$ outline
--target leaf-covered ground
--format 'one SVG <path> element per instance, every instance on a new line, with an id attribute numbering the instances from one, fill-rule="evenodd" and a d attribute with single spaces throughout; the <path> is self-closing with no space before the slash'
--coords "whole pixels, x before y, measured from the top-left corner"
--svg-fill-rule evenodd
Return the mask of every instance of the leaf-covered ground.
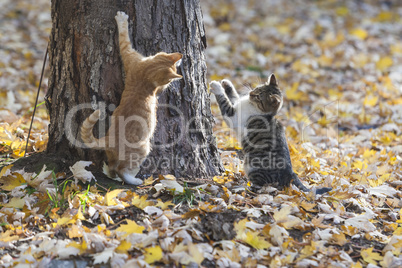
<path id="1" fill-rule="evenodd" d="M 279 116 L 286 127 L 294 170 L 309 187 L 331 186 L 334 190 L 322 196 L 301 192 L 294 187 L 281 191 L 270 189 L 258 194 L 247 190 L 247 182 L 243 176 L 239 145 L 221 119 L 216 104 L 211 108 L 217 117 L 215 131 L 226 169 L 225 175 L 213 178 L 198 186 L 170 176 L 149 179 L 138 189 L 106 189 L 97 184 L 87 185 L 94 176 L 84 168 L 91 163 L 79 162 L 66 174 L 55 174 L 45 168 L 38 174 L 10 170 L 10 165 L 1 170 L 0 191 L 0 266 L 37 267 L 62 265 L 64 260 L 79 267 L 109 264 L 113 267 L 201 265 L 208 267 L 232 267 L 265 265 L 271 267 L 402 267 L 402 261 L 402 167 L 402 5 L 397 1 L 246 1 L 201 0 L 209 44 L 206 54 L 209 81 L 230 78 L 241 92 L 247 93 L 246 83 L 253 86 L 264 81 L 270 73 L 275 73 L 286 96 L 285 103 Z M 3 0 L 0 12 L 0 123 L 0 147 L 3 164 L 24 154 L 24 137 L 28 135 L 29 118 L 34 101 L 50 27 L 49 1 L 19 1 Z M 42 104 L 39 109 L 30 139 L 29 152 L 42 151 L 46 144 L 47 116 Z"/>

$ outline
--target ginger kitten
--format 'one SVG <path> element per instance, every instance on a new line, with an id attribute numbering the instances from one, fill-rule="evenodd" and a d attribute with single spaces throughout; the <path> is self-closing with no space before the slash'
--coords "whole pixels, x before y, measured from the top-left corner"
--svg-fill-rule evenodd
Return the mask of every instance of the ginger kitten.
<path id="1" fill-rule="evenodd" d="M 121 97 L 120 104 L 112 114 L 111 125 L 105 137 L 96 140 L 93 134 L 93 128 L 100 116 L 100 111 L 96 110 L 85 120 L 81 128 L 81 137 L 86 146 L 93 148 L 105 149 L 108 161 L 109 176 L 113 176 L 116 174 L 128 184 L 138 185 L 142 184 L 142 180 L 136 177 L 142 163 L 150 152 L 151 148 L 150 140 L 153 135 L 156 125 L 157 120 L 156 116 L 157 104 L 156 94 L 160 92 L 164 89 L 174 80 L 182 78 L 177 72 L 176 65 L 183 55 L 179 53 L 167 53 L 161 52 L 149 57 L 145 57 L 132 48 L 128 32 L 128 16 L 123 12 L 117 12 L 115 19 L 118 25 L 120 53 L 125 73 L 125 87 Z"/>

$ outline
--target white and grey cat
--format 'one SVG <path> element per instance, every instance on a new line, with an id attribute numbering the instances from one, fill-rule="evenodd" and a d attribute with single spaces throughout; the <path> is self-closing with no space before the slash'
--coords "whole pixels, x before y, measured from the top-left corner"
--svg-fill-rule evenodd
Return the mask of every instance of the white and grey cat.
<path id="1" fill-rule="evenodd" d="M 215 95 L 225 121 L 229 126 L 235 130 L 242 145 L 242 149 L 245 156 L 244 164 L 246 175 L 256 188 L 266 185 L 288 186 L 292 183 L 303 191 L 311 191 L 304 186 L 298 177 L 293 171 L 286 137 L 283 125 L 275 117 L 283 105 L 283 96 L 276 79 L 275 75 L 272 74 L 266 83 L 258 86 L 247 95 L 240 98 L 233 85 L 230 81 L 226 79 L 221 82 L 213 81 L 210 84 L 210 91 Z M 320 194 L 330 191 L 333 188 L 324 188 L 317 188 L 315 193 Z"/>

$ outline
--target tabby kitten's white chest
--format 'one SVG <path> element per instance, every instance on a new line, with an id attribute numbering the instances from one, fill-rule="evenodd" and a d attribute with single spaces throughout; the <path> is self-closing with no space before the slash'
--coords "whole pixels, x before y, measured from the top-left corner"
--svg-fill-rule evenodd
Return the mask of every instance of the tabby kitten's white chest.
<path id="1" fill-rule="evenodd" d="M 247 120 L 252 116 L 257 115 L 262 113 L 251 103 L 248 95 L 239 99 L 234 105 L 234 109 L 235 111 L 233 116 L 225 116 L 225 121 L 228 125 L 230 127 L 235 130 L 237 137 L 238 141 L 241 141 L 244 136 L 247 135 L 247 127 L 246 129 Z"/>

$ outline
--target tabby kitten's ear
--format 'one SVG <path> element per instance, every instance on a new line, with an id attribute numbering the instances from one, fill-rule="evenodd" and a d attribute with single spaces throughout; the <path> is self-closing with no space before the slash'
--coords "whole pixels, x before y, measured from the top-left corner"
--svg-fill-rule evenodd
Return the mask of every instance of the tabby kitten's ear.
<path id="1" fill-rule="evenodd" d="M 270 85 L 278 86 L 278 84 L 276 78 L 274 74 L 271 74 L 268 79 L 267 84 Z"/>

